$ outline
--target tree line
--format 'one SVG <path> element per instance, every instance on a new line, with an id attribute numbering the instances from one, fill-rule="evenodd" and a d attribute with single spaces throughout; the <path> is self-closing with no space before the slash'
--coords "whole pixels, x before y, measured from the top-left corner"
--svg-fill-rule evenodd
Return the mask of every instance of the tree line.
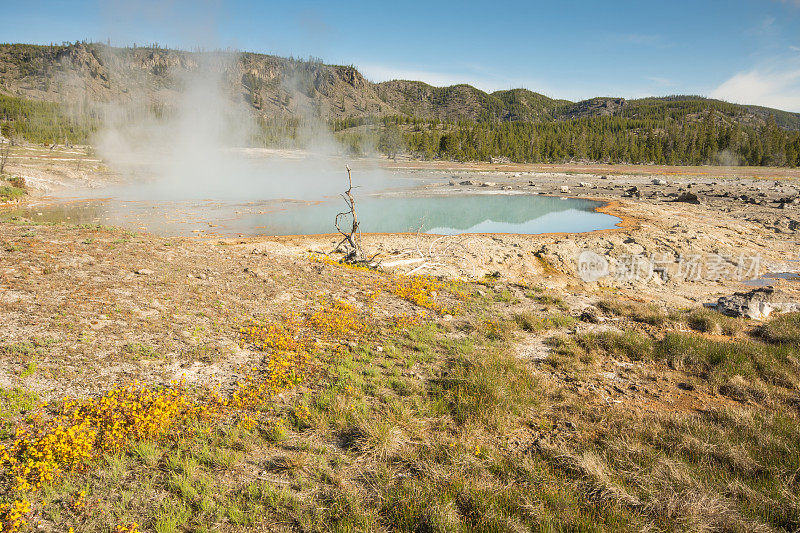
<path id="1" fill-rule="evenodd" d="M 416 158 L 470 161 L 489 161 L 494 158 L 506 158 L 514 162 L 553 163 L 578 160 L 617 163 L 692 165 L 710 164 L 764 166 L 800 166 L 800 131 L 781 128 L 785 118 L 768 114 L 765 120 L 753 115 L 742 121 L 741 109 L 731 104 L 711 105 L 707 102 L 654 100 L 625 110 L 618 115 L 585 117 L 543 121 L 447 121 L 409 116 L 355 117 L 328 121 L 328 126 L 350 154 L 361 155 L 375 148 L 391 157 L 406 151 Z M 0 122 L 8 124 L 13 135 L 37 143 L 89 143 L 93 134 L 102 126 L 102 116 L 85 105 L 73 109 L 61 104 L 0 95 Z M 305 121 L 294 117 L 261 117 L 257 120 L 259 128 L 250 141 L 259 146 L 302 147 L 319 132 Z"/>
<path id="2" fill-rule="evenodd" d="M 25 139 L 30 142 L 39 143 L 56 143 L 67 142 L 75 144 L 86 143 L 94 132 L 98 130 L 101 124 L 101 117 L 96 112 L 80 110 L 71 110 L 62 105 L 52 102 L 29 100 L 0 94 L 0 123 L 5 124 L 5 129 L 11 136 Z"/>
<path id="3" fill-rule="evenodd" d="M 489 161 L 493 158 L 506 158 L 514 162 L 551 163 L 580 160 L 616 163 L 648 163 L 678 165 L 701 165 L 800 166 L 800 132 L 786 130 L 777 126 L 774 117 L 770 115 L 763 125 L 747 125 L 726 120 L 712 109 L 698 120 L 669 120 L 621 116 L 598 116 L 551 122 L 467 122 L 449 123 L 417 121 L 408 122 L 404 117 L 383 119 L 381 126 L 383 132 L 402 130 L 402 147 L 416 157 L 430 159 Z M 398 151 L 398 146 L 378 145 L 382 152 L 388 155 Z"/>

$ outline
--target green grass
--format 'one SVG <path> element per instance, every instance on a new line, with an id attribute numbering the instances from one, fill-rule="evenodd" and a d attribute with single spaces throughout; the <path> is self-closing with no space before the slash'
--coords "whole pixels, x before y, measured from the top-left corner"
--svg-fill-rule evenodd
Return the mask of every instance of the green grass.
<path id="1" fill-rule="evenodd" d="M 26 391 L 18 387 L 11 389 L 4 389 L 0 388 L 0 439 L 4 439 L 9 437 L 15 424 L 22 414 L 35 408 L 40 401 L 38 395 L 32 392 Z"/>
<path id="2" fill-rule="evenodd" d="M 25 190 L 21 188 L 10 185 L 2 185 L 0 188 L 0 201 L 12 201 L 21 198 L 27 194 Z"/>
<path id="3" fill-rule="evenodd" d="M 431 393 L 436 405 L 460 424 L 476 421 L 495 429 L 507 426 L 511 421 L 536 405 L 537 399 L 531 392 L 536 389 L 536 381 L 529 372 L 521 370 L 519 361 L 515 357 L 507 355 L 479 353 L 473 352 L 466 356 L 454 358 L 448 362 L 446 374 L 432 381 Z"/>
<path id="4" fill-rule="evenodd" d="M 630 301 L 625 301 L 617 299 L 604 299 L 597 303 L 597 307 L 604 311 L 617 315 L 627 317 L 635 321 L 657 326 L 666 323 L 669 317 L 665 311 L 655 304 L 646 304 Z"/>
<path id="5" fill-rule="evenodd" d="M 687 317 L 687 324 L 693 329 L 697 331 L 713 334 L 722 334 L 730 336 L 734 336 L 743 330 L 746 324 L 744 319 L 729 317 L 711 309 L 704 308 L 700 308 L 689 313 Z"/>
<path id="6" fill-rule="evenodd" d="M 40 512 L 57 530 L 108 531 L 111 524 L 139 522 L 143 531 L 249 531 L 263 526 L 304 531 L 745 531 L 757 529 L 796 530 L 800 525 L 796 474 L 800 469 L 796 387 L 799 357 L 794 316 L 777 317 L 753 335 L 736 330 L 737 339 L 715 338 L 697 333 L 653 332 L 637 324 L 637 331 L 569 334 L 577 319 L 564 314 L 540 317 L 523 312 L 508 320 L 497 318 L 505 304 L 486 297 L 467 316 L 400 330 L 385 326 L 379 334 L 337 354 L 319 354 L 313 380 L 250 413 L 257 423 L 243 428 L 236 414 L 212 424 L 202 422 L 157 442 L 138 442 L 123 454 L 108 454 L 95 467 L 46 486 Z M 658 387 L 671 387 L 662 376 L 684 372 L 718 397 L 700 410 L 640 408 L 639 400 L 621 406 L 600 401 L 598 373 L 629 361 L 659 377 Z M 518 358 L 511 344 L 521 329 L 533 335 L 553 330 L 549 343 L 552 352 L 545 364 Z M 82 489 L 96 502 L 85 514 L 74 513 L 65 502 Z M 31 357 L 39 348 L 34 343 L 3 346 L 5 356 Z M 9 412 L 20 414 L 35 400 L 11 395 Z M 132 343 L 126 350 L 135 355 L 141 351 Z"/>
<path id="7" fill-rule="evenodd" d="M 605 332 L 580 335 L 575 338 L 575 344 L 579 349 L 573 355 L 598 352 L 634 361 L 656 361 L 665 363 L 670 367 L 705 379 L 716 386 L 720 386 L 736 376 L 790 389 L 794 388 L 794 377 L 800 369 L 800 360 L 796 359 L 797 351 L 788 345 L 773 346 L 753 338 L 734 341 L 719 341 L 694 334 L 668 333 L 661 339 L 655 339 L 643 334 L 632 332 Z"/>
<path id="8" fill-rule="evenodd" d="M 37 367 L 35 361 L 29 361 L 24 368 L 20 374 L 20 378 L 26 378 L 33 375 L 36 371 Z"/>
<path id="9" fill-rule="evenodd" d="M 631 331 L 623 332 L 606 332 L 580 335 L 576 339 L 577 344 L 589 353 L 599 350 L 632 361 L 645 361 L 652 360 L 654 356 L 654 344 L 650 337 Z"/>
<path id="10" fill-rule="evenodd" d="M 568 328 L 574 327 L 579 322 L 576 318 L 566 314 L 552 315 L 543 317 L 537 316 L 531 313 L 519 313 L 513 316 L 516 323 L 522 330 L 529 332 L 537 333 L 551 329 Z"/>
<path id="11" fill-rule="evenodd" d="M 152 359 L 160 357 L 157 351 L 154 347 L 146 344 L 133 342 L 135 343 L 126 343 L 123 347 L 123 352 L 137 359 Z"/>
<path id="12" fill-rule="evenodd" d="M 590 437 L 541 445 L 546 461 L 588 489 L 594 499 L 644 513 L 654 529 L 747 531 L 768 528 L 794 532 L 800 525 L 800 506 L 786 500 L 797 493 L 794 474 L 800 467 L 800 457 L 794 452 L 800 444 L 796 421 L 799 399 L 795 388 L 800 367 L 800 348 L 795 344 L 797 315 L 783 315 L 770 320 L 761 332 L 755 330 L 748 339 L 718 340 L 694 334 L 670 333 L 661 338 L 633 332 L 588 334 L 572 338 L 560 337 L 552 341 L 554 357 L 563 357 L 574 367 L 590 368 L 604 358 L 637 360 L 649 364 L 663 364 L 689 373 L 732 402 L 715 401 L 700 411 L 675 409 L 615 410 L 610 414 L 608 406 L 557 393 L 564 409 L 584 424 L 582 434 Z"/>
<path id="13" fill-rule="evenodd" d="M 532 288 L 524 295 L 528 298 L 544 306 L 551 307 L 555 307 L 563 311 L 569 310 L 569 307 L 563 299 L 559 296 L 548 293 L 545 294 L 543 289 L 536 287 L 537 288 Z"/>
<path id="14" fill-rule="evenodd" d="M 783 344 L 790 345 L 796 348 L 800 348 L 800 313 L 788 313 L 776 317 L 769 321 L 763 328 L 763 336 L 765 340 L 775 344 Z"/>
<path id="15" fill-rule="evenodd" d="M 18 387 L 11 389 L 0 389 L 0 417 L 6 419 L 32 409 L 38 404 L 39 400 L 38 395 L 32 392 L 25 391 Z"/>

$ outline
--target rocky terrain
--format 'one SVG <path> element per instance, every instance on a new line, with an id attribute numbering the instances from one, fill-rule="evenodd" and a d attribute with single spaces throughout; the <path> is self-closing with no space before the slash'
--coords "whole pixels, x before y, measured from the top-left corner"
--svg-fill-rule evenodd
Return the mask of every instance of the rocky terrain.
<path id="1" fill-rule="evenodd" d="M 603 210 L 623 218 L 620 229 L 582 234 L 529 236 L 511 235 L 475 235 L 454 237 L 458 250 L 445 265 L 429 269 L 428 273 L 467 276 L 498 272 L 508 279 L 546 278 L 551 286 L 570 287 L 576 292 L 614 290 L 635 298 L 676 305 L 709 303 L 726 293 L 742 287 L 745 277 L 757 278 L 765 272 L 797 271 L 800 267 L 797 237 L 800 226 L 800 187 L 796 170 L 720 169 L 663 167 L 650 170 L 646 167 L 543 167 L 480 165 L 465 165 L 444 171 L 450 183 L 426 187 L 425 194 L 493 193 L 500 194 L 535 194 L 596 199 L 610 202 Z M 365 242 L 371 252 L 386 254 L 394 250 L 418 247 L 424 249 L 436 236 L 366 235 Z M 608 259 L 609 274 L 587 284 L 580 280 L 577 261 L 581 250 L 593 251 Z M 614 273 L 634 258 L 658 258 L 657 272 L 645 271 L 636 279 Z M 707 261 L 716 262 L 715 272 L 689 276 L 681 270 L 683 258 L 700 256 L 706 269 Z M 284 238 L 278 248 L 291 245 L 291 251 L 307 247 L 313 238 L 295 237 Z M 422 168 L 417 163 L 401 164 L 403 169 Z M 748 266 L 758 269 L 758 274 L 745 272 Z"/>

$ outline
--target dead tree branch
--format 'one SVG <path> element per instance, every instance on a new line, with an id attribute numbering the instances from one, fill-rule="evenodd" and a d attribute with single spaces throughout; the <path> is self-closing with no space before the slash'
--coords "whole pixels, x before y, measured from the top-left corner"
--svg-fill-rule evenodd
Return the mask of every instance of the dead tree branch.
<path id="1" fill-rule="evenodd" d="M 351 169 L 346 165 L 349 187 L 342 195 L 347 206 L 348 210 L 337 214 L 335 218 L 335 226 L 337 230 L 343 237 L 342 241 L 336 246 L 335 251 L 345 253 L 344 261 L 351 263 L 364 261 L 364 257 L 361 245 L 361 237 L 356 209 L 356 202 L 352 192 L 353 187 L 352 182 Z M 349 216 L 352 222 L 350 228 L 346 231 L 341 228 L 340 221 L 345 219 Z"/>

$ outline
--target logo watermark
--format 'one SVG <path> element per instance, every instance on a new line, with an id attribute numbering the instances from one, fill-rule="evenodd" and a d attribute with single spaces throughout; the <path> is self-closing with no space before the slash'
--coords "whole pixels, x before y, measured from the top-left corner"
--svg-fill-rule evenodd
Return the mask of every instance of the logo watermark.
<path id="1" fill-rule="evenodd" d="M 580 252 L 577 258 L 577 273 L 582 280 L 588 282 L 596 281 L 606 277 L 625 282 L 646 282 L 657 276 L 664 282 L 674 278 L 683 281 L 718 281 L 724 279 L 742 281 L 758 278 L 761 272 L 762 260 L 761 255 L 689 254 L 684 255 L 660 254 L 629 254 L 616 257 L 608 257 L 588 249 Z"/>
<path id="2" fill-rule="evenodd" d="M 597 280 L 609 274 L 609 262 L 605 257 L 590 250 L 583 250 L 578 257 L 578 273 L 582 280 L 589 282 Z"/>

